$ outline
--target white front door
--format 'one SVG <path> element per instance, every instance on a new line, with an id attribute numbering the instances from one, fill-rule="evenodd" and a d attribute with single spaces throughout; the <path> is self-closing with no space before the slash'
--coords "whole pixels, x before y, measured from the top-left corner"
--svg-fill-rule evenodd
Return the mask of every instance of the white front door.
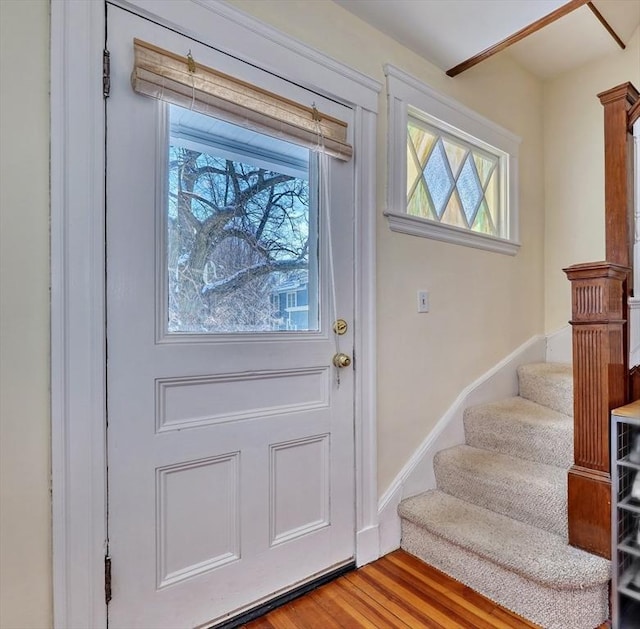
<path id="1" fill-rule="evenodd" d="M 295 145 L 135 94 L 130 85 L 134 36 L 149 42 L 230 74 L 352 123 L 351 110 L 143 18 L 108 5 L 108 45 L 111 55 L 111 94 L 107 100 L 107 254 L 108 526 L 112 573 L 112 598 L 108 610 L 111 629 L 206 627 L 352 561 L 354 554 L 354 472 L 353 371 L 334 367 L 331 359 L 338 349 L 351 355 L 353 332 L 353 163 L 330 160 L 324 172 L 312 152 Z M 335 314 L 349 322 L 347 333 L 339 337 L 332 330 Z M 329 203 L 322 202 L 321 189 L 328 189 Z"/>

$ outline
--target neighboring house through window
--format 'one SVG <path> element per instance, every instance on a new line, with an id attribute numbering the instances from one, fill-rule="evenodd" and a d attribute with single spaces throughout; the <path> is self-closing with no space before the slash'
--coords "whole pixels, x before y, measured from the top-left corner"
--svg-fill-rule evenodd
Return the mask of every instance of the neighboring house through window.
<path id="1" fill-rule="evenodd" d="M 309 273 L 305 270 L 299 270 L 282 277 L 281 282 L 273 287 L 271 295 L 273 322 L 272 326 L 274 330 L 309 330 Z"/>

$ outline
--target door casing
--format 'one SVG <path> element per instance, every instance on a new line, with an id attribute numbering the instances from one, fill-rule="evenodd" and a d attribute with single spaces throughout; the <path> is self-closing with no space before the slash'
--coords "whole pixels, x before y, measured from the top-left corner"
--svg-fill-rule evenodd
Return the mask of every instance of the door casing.
<path id="1" fill-rule="evenodd" d="M 105 293 L 104 110 L 102 73 L 105 14 L 103 2 L 52 0 L 51 13 L 51 357 L 53 578 L 54 624 L 58 629 L 106 628 L 106 608 L 104 596 L 104 560 L 106 548 L 106 484 Z M 356 218 L 355 321 L 355 368 L 356 560 L 359 566 L 379 557 L 377 490 L 375 325 L 376 117 L 380 83 L 286 36 L 280 32 L 217 0 L 160 1 L 140 0 L 110 0 L 114 4 L 205 42 L 212 39 L 217 47 L 287 79 L 352 105 L 355 112 L 355 214 Z M 279 59 L 275 67 L 265 66 L 266 59 Z"/>

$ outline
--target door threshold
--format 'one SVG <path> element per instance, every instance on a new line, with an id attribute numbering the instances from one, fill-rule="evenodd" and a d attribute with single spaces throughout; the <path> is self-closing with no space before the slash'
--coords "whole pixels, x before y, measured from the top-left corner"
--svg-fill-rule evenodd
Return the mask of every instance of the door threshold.
<path id="1" fill-rule="evenodd" d="M 350 562 L 309 581 L 269 600 L 259 604 L 252 608 L 231 619 L 228 619 L 218 624 L 209 625 L 209 629 L 235 629 L 260 617 L 286 604 L 331 581 L 356 568 L 355 560 Z"/>

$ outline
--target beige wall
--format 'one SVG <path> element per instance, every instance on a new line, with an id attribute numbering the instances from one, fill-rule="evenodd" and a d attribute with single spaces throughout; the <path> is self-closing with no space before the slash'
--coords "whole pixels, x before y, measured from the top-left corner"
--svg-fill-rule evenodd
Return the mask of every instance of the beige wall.
<path id="1" fill-rule="evenodd" d="M 49 489 L 50 465 L 49 352 L 49 121 L 48 98 L 49 48 L 49 5 L 47 1 L 1 0 L 0 5 L 0 75 L 3 79 L 0 94 L 0 355 L 0 627 L 7 629 L 45 628 L 51 625 L 51 527 Z"/>
<path id="2" fill-rule="evenodd" d="M 522 137 L 520 204 L 522 250 L 515 258 L 390 232 L 383 215 L 386 193 L 386 97 L 381 94 L 378 132 L 377 201 L 378 230 L 379 490 L 381 494 L 463 388 L 532 335 L 561 326 L 568 317 L 568 289 L 560 269 L 564 264 L 602 258 L 601 109 L 595 94 L 629 78 L 640 86 L 640 36 L 637 31 L 627 51 L 574 71 L 545 85 L 516 66 L 507 55 L 499 55 L 453 80 L 417 56 L 329 1 L 233 0 L 237 6 L 339 60 L 383 82 L 382 64 L 389 61 L 455 98 Z M 2 98 L 0 105 L 2 120 L 0 207 L 1 298 L 0 537 L 1 549 L 0 626 L 4 629 L 23 629 L 49 626 L 51 617 L 51 578 L 49 474 L 48 197 L 48 3 L 44 0 L 0 0 Z M 417 288 L 431 292 L 431 313 L 422 316 L 415 313 Z M 8 92 L 20 93 L 20 98 L 8 98 Z"/>
<path id="3" fill-rule="evenodd" d="M 501 55 L 452 80 L 441 71 L 331 2 L 292 2 L 285 0 L 235 0 L 233 4 L 333 57 L 383 82 L 383 63 L 390 62 L 451 96 L 522 137 L 520 206 L 522 249 L 516 258 L 390 232 L 382 212 L 385 207 L 386 157 L 386 96 L 381 94 L 378 133 L 378 262 L 379 492 L 383 492 L 463 388 L 526 340 L 543 329 L 543 248 L 544 222 L 543 201 L 542 90 L 540 82 L 516 66 L 507 56 Z M 416 289 L 430 290 L 431 313 L 416 314 Z"/>
<path id="4" fill-rule="evenodd" d="M 566 73 L 546 83 L 544 87 L 544 143 L 546 223 L 545 232 L 545 330 L 550 333 L 565 325 L 570 318 L 570 285 L 561 268 L 578 263 L 603 260 L 605 256 L 604 239 L 604 168 L 603 109 L 596 94 L 629 80 L 640 90 L 640 29 L 637 29 L 626 49 Z"/>

